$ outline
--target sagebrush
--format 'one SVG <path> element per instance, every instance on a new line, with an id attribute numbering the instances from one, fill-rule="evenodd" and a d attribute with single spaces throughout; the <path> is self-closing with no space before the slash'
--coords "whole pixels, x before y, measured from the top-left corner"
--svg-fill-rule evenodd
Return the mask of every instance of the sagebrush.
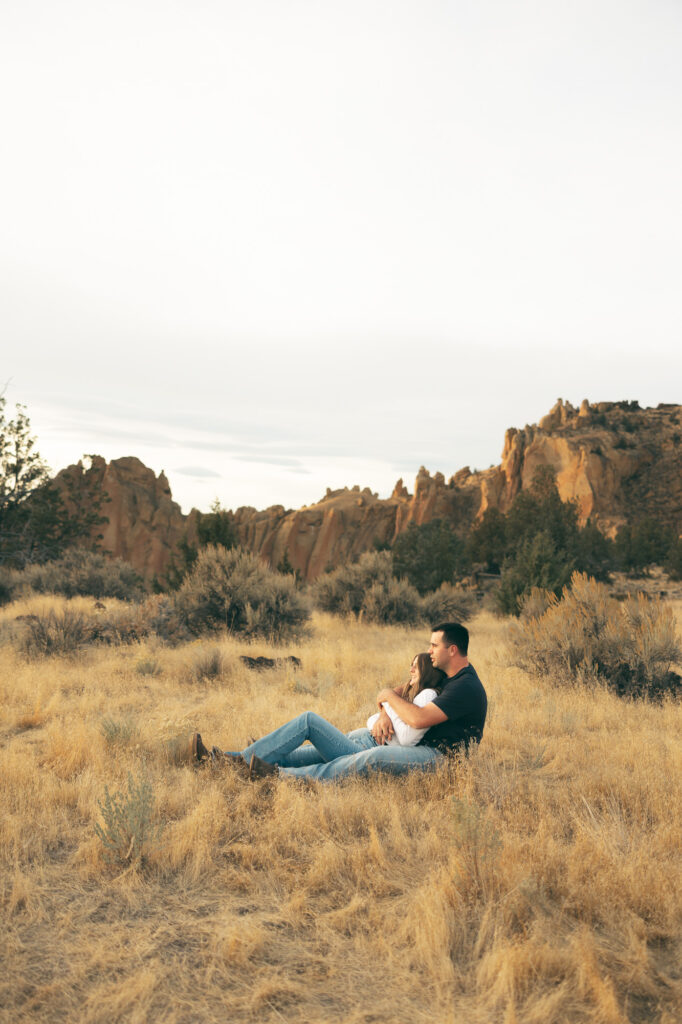
<path id="1" fill-rule="evenodd" d="M 191 633 L 197 635 L 223 630 L 243 637 L 263 637 L 276 643 L 302 635 L 310 614 L 308 604 L 292 577 L 273 572 L 254 555 L 239 548 L 231 549 L 210 545 L 200 552 L 193 568 L 178 590 L 175 599 L 175 608 Z"/>
<path id="2" fill-rule="evenodd" d="M 373 623 L 414 625 L 419 623 L 430 624 L 445 620 L 465 621 L 471 614 L 475 605 L 475 598 L 461 588 L 445 582 L 436 590 L 428 591 L 422 595 L 408 580 L 393 576 L 394 566 L 392 555 L 387 551 L 365 553 L 354 563 L 342 566 L 318 579 L 312 587 L 313 599 L 320 609 L 342 615 L 352 614 Z"/>
<path id="3" fill-rule="evenodd" d="M 219 679 L 225 669 L 225 660 L 222 652 L 218 646 L 201 646 L 192 650 L 189 665 L 189 674 L 192 679 L 198 682 Z"/>
<path id="4" fill-rule="evenodd" d="M 102 844 L 104 861 L 120 866 L 135 864 L 141 865 L 158 844 L 163 830 L 163 824 L 155 821 L 155 804 L 152 785 L 148 776 L 143 775 L 137 781 L 129 771 L 126 791 L 116 791 L 112 793 L 105 786 L 104 797 L 98 804 L 103 824 L 95 823 L 95 832 Z"/>
<path id="5" fill-rule="evenodd" d="M 91 596 L 97 599 L 112 598 L 124 601 L 138 600 L 144 594 L 144 585 L 141 577 L 127 562 L 119 558 L 106 557 L 102 554 L 74 547 L 58 559 L 38 565 L 31 565 L 12 574 L 12 583 L 15 593 L 28 589 L 36 593 L 47 593 L 60 594 L 66 597 Z"/>
<path id="6" fill-rule="evenodd" d="M 607 587 L 584 574 L 575 573 L 559 598 L 551 592 L 533 592 L 526 605 L 525 617 L 510 627 L 515 663 L 528 671 L 540 673 L 558 683 L 579 680 L 603 681 L 624 695 L 651 695 L 665 691 L 678 692 L 681 678 L 672 670 L 682 655 L 673 612 L 669 604 L 642 595 L 619 602 L 611 597 Z"/>
<path id="7" fill-rule="evenodd" d="M 19 647 L 30 657 L 74 654 L 92 641 L 92 627 L 84 615 L 73 609 L 66 607 L 58 611 L 51 609 L 46 613 L 27 616 L 23 623 L 23 629 L 19 635 Z"/>
<path id="8" fill-rule="evenodd" d="M 322 610 L 339 614 L 353 614 L 357 616 L 363 609 L 366 594 L 375 585 L 387 587 L 392 577 L 392 560 L 390 552 L 365 552 L 356 562 L 343 565 L 319 578 L 313 586 L 313 594 L 316 605 Z"/>
<path id="9" fill-rule="evenodd" d="M 424 595 L 421 600 L 422 616 L 426 623 L 431 626 L 444 621 L 456 621 L 464 624 L 474 613 L 476 609 L 476 599 L 471 592 L 448 583 L 443 583 L 439 588 Z"/>

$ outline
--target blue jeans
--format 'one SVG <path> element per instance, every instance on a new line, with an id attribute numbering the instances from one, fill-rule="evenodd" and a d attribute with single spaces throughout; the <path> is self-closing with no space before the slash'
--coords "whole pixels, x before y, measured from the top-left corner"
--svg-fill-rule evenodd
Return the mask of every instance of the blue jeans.
<path id="1" fill-rule="evenodd" d="M 326 781 L 353 775 L 366 775 L 376 770 L 394 774 L 402 774 L 412 769 L 433 770 L 444 755 L 427 746 L 378 746 L 368 729 L 360 729 L 344 734 L 320 716 L 312 712 L 305 712 L 247 747 L 241 753 L 247 762 L 253 754 L 270 763 L 280 766 L 280 773 L 288 776 Z M 303 746 L 306 740 L 310 740 L 311 746 Z"/>

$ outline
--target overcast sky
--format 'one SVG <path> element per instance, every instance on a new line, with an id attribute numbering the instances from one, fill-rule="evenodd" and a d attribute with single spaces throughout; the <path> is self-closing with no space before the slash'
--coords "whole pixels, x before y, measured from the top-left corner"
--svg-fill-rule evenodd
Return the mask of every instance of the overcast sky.
<path id="1" fill-rule="evenodd" d="M 465 464 L 478 469 L 499 461 L 505 428 L 537 421 L 560 395 L 571 401 L 637 399 L 644 405 L 679 401 L 682 376 L 682 6 L 678 1 L 350 0 L 117 0 L 2 0 L 0 7 L 0 344 L 0 378 L 9 404 L 26 403 L 41 451 L 55 471 L 89 453 L 136 456 L 167 477 L 181 506 L 303 505 L 321 498 L 326 486 L 367 485 L 385 496 L 400 475 L 411 489 L 419 465 L 450 475 Z"/>

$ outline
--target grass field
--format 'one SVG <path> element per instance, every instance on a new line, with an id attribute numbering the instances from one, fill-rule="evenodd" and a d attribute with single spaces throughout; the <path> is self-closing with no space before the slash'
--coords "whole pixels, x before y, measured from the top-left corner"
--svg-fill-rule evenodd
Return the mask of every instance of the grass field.
<path id="1" fill-rule="evenodd" d="M 27 660 L 3 633 L 0 715 L 0 830 L 2 930 L 0 1020 L 47 1022 L 346 1022 L 452 1022 L 518 1024 L 651 1022 L 678 1024 L 682 1015 L 682 703 L 629 703 L 599 689 L 559 688 L 510 666 L 505 623 L 483 612 L 472 623 L 470 656 L 489 692 L 489 718 L 481 748 L 465 763 L 448 764 L 436 774 L 308 786 L 290 781 L 248 783 L 229 770 L 195 770 L 178 763 L 178 739 L 198 728 L 207 742 L 235 748 L 307 708 L 319 712 L 345 730 L 363 725 L 379 687 L 404 681 L 411 657 L 429 643 L 425 631 L 365 625 L 317 614 L 310 639 L 282 650 L 221 640 L 222 668 L 211 678 L 197 678 L 215 659 L 203 644 L 173 649 L 153 644 L 92 648 L 74 657 Z M 106 862 L 95 830 L 104 794 L 126 791 L 129 772 L 135 782 L 148 777 L 162 834 L 142 864 Z M 256 674 L 239 663 L 238 654 L 298 654 L 303 666 Z M 66 603 L 47 597 L 0 610 L 0 629 L 21 615 Z M 93 615 L 91 600 L 70 602 Z"/>

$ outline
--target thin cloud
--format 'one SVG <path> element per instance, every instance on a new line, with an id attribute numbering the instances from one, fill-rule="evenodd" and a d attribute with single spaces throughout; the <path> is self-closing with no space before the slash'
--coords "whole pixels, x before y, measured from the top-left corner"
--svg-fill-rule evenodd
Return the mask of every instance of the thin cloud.
<path id="1" fill-rule="evenodd" d="M 252 453 L 248 453 L 235 456 L 238 460 L 253 463 L 261 463 L 284 467 L 296 472 L 303 473 L 311 472 L 297 459 L 285 456 L 271 455 L 260 455 Z"/>
<path id="2" fill-rule="evenodd" d="M 172 472 L 196 478 L 221 478 L 221 474 L 205 467 L 199 466 L 189 466 L 176 468 Z"/>

